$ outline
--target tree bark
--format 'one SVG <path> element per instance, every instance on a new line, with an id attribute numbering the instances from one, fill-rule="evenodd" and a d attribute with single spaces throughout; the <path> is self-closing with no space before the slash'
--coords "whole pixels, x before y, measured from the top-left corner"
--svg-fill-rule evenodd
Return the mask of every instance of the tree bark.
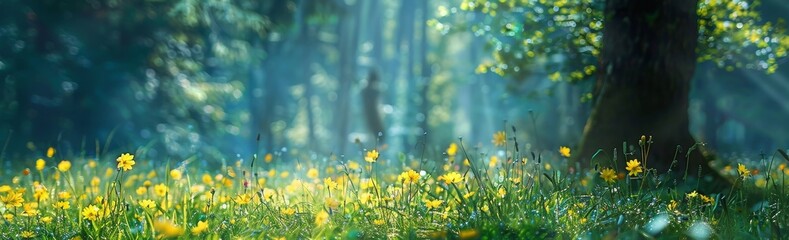
<path id="1" fill-rule="evenodd" d="M 659 173 L 664 173 L 671 164 L 678 144 L 684 150 L 677 155 L 678 161 L 673 171 L 684 173 L 687 164 L 689 175 L 697 175 L 700 165 L 704 173 L 711 173 L 707 162 L 697 149 L 689 157 L 690 164 L 685 162 L 685 151 L 695 143 L 689 131 L 688 97 L 690 90 L 690 82 L 695 70 L 698 29 L 696 8 L 698 2 L 685 0 L 647 1 L 629 0 L 607 0 L 605 8 L 605 27 L 603 31 L 603 47 L 600 58 L 598 76 L 595 88 L 595 105 L 585 127 L 578 158 L 582 163 L 608 165 L 600 155 L 592 161 L 591 157 L 600 149 L 606 152 L 609 160 L 614 148 L 621 154 L 623 140 L 636 147 L 640 135 L 655 136 L 646 167 L 657 169 Z M 637 154 L 627 159 L 639 158 Z"/>

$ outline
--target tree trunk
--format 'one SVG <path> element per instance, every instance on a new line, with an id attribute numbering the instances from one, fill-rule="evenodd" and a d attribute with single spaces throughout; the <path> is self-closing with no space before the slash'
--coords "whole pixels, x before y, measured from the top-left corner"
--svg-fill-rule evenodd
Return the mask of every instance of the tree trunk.
<path id="1" fill-rule="evenodd" d="M 429 45 L 427 31 L 427 22 L 429 18 L 429 8 L 428 6 L 429 0 L 422 0 L 421 13 L 421 22 L 416 23 L 421 27 L 420 31 L 421 41 L 420 45 L 421 59 L 421 69 L 420 69 L 422 84 L 421 83 L 420 109 L 423 116 L 420 120 L 419 124 L 420 126 L 420 132 L 429 132 L 429 124 L 428 120 L 430 108 L 430 103 L 428 99 L 429 90 L 431 79 L 431 67 L 428 58 Z M 428 135 L 424 135 L 424 140 L 425 144 L 428 143 Z"/>
<path id="2" fill-rule="evenodd" d="M 338 22 L 338 28 L 340 39 L 337 46 L 340 50 L 339 71 L 339 83 L 337 109 L 335 119 L 338 139 L 337 146 L 339 153 L 344 153 L 348 142 L 348 126 L 350 118 L 350 97 L 351 89 L 356 80 L 356 70 L 359 29 L 359 12 L 362 2 L 357 2 L 352 5 L 344 7 L 345 11 Z"/>
<path id="3" fill-rule="evenodd" d="M 415 27 L 417 6 L 415 0 L 408 0 L 403 2 L 403 6 L 408 8 L 405 21 L 401 22 L 405 26 L 404 36 L 407 46 L 405 73 L 406 86 L 405 87 L 407 93 L 415 89 L 415 76 L 414 72 L 415 64 L 415 34 L 416 36 Z M 403 149 L 410 150 L 412 146 L 412 139 L 416 132 L 414 130 L 416 122 L 416 101 L 412 98 L 406 98 L 405 104 L 403 107 L 405 114 L 402 124 L 405 130 L 402 137 L 403 141 Z"/>
<path id="4" fill-rule="evenodd" d="M 600 156 L 590 161 L 593 154 L 601 148 L 609 157 L 615 147 L 621 157 L 623 140 L 636 147 L 640 135 L 654 136 L 649 158 L 645 165 L 664 173 L 671 164 L 678 144 L 684 150 L 677 155 L 678 162 L 674 171 L 685 172 L 685 151 L 695 143 L 689 132 L 688 96 L 690 89 L 690 82 L 695 70 L 698 29 L 696 9 L 698 2 L 685 0 L 647 1 L 629 0 L 607 0 L 605 8 L 605 27 L 603 31 L 603 49 L 600 57 L 598 77 L 595 88 L 595 106 L 586 125 L 578 158 L 584 164 L 600 163 L 602 167 L 610 165 Z M 691 154 L 688 175 L 696 175 L 700 165 L 705 173 L 710 173 L 709 166 L 697 149 Z M 639 154 L 628 157 L 628 160 L 638 158 Z"/>
<path id="5" fill-rule="evenodd" d="M 313 62 L 312 55 L 314 43 L 313 44 L 310 26 L 307 21 L 307 7 L 310 3 L 310 0 L 302 0 L 299 5 L 299 13 L 296 20 L 299 24 L 300 32 L 300 41 L 302 45 L 301 53 L 304 64 L 304 69 L 301 73 L 300 77 L 302 80 L 305 87 L 304 98 L 306 101 L 306 110 L 308 134 L 308 149 L 316 150 L 316 142 L 315 115 L 314 117 L 312 98 L 313 100 L 314 90 L 311 81 L 312 74 L 311 65 Z"/>

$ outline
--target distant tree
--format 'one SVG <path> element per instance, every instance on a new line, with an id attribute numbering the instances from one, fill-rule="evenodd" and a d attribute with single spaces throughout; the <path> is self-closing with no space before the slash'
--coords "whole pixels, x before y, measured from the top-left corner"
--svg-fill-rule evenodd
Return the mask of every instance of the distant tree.
<path id="1" fill-rule="evenodd" d="M 696 143 L 689 133 L 688 112 L 688 98 L 691 80 L 697 62 L 710 61 L 725 69 L 743 68 L 760 69 L 772 74 L 777 68 L 776 60 L 786 56 L 789 42 L 782 23 L 763 22 L 757 9 L 758 1 L 733 0 L 725 1 L 711 0 L 697 1 L 677 0 L 655 1 L 623 0 L 545 0 L 505 1 L 465 0 L 459 6 L 460 12 L 467 11 L 485 14 L 483 19 L 467 26 L 475 35 L 487 37 L 495 62 L 481 64 L 477 69 L 478 73 L 492 72 L 513 79 L 514 85 L 528 78 L 536 65 L 546 65 L 548 78 L 553 81 L 567 81 L 573 83 L 594 79 L 593 89 L 581 100 L 592 101 L 593 110 L 586 124 L 580 148 L 574 157 L 588 166 L 590 157 L 600 148 L 610 154 L 613 148 L 619 148 L 620 154 L 623 141 L 635 142 L 642 134 L 654 136 L 649 166 L 665 171 L 671 163 L 677 144 L 686 149 Z M 690 157 L 690 174 L 695 173 L 699 165 L 709 173 L 707 161 L 698 154 Z M 449 28 L 452 24 L 436 25 L 440 28 Z"/>
<path id="2" fill-rule="evenodd" d="M 164 143 L 155 146 L 178 157 L 201 153 L 219 153 L 218 149 L 239 152 L 231 142 L 242 132 L 237 128 L 243 120 L 239 111 L 228 111 L 237 107 L 244 86 L 245 72 L 228 70 L 227 66 L 247 61 L 250 35 L 260 38 L 270 25 L 267 17 L 253 9 L 255 1 L 55 1 L 12 1 L 0 1 L 0 44 L 7 47 L 0 48 L 0 79 L 3 91 L 0 107 L 1 129 L 14 129 L 15 142 L 23 144 L 28 141 L 49 144 L 72 144 L 63 148 L 91 150 L 94 141 L 108 139 L 115 128 L 115 142 L 137 147 L 150 142 Z M 206 137 L 217 140 L 217 144 L 204 144 Z"/>

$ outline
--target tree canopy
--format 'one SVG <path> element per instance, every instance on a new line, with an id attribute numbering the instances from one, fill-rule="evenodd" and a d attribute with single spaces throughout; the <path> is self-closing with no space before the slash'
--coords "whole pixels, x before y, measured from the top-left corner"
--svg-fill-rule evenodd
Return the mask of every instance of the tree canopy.
<path id="1" fill-rule="evenodd" d="M 600 53 L 602 33 L 605 24 L 603 20 L 603 1 L 585 0 L 463 0 L 459 5 L 442 8 L 438 10 L 445 17 L 432 24 L 439 29 L 445 31 L 469 30 L 487 40 L 487 47 L 492 53 L 493 62 L 481 62 L 476 73 L 492 72 L 503 76 L 509 76 L 516 82 L 525 80 L 535 70 L 535 66 L 544 66 L 549 80 L 575 82 L 590 79 L 598 69 L 597 60 Z M 789 37 L 783 20 L 772 22 L 762 20 L 759 10 L 760 1 L 735 0 L 731 1 L 703 0 L 698 2 L 697 10 L 699 27 L 698 62 L 710 61 L 719 67 L 731 71 L 737 68 L 759 69 L 771 74 L 778 68 L 778 59 L 786 57 L 789 46 Z M 456 27 L 453 20 L 456 15 L 475 18 L 468 24 L 462 23 Z"/>

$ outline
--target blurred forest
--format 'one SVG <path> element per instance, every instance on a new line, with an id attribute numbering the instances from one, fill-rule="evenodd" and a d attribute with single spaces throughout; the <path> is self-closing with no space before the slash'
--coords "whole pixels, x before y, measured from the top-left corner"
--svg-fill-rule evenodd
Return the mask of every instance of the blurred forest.
<path id="1" fill-rule="evenodd" d="M 569 1 L 353 0 L 285 0 L 265 1 L 243 0 L 2 0 L 0 4 L 0 132 L 9 159 L 53 146 L 62 151 L 93 153 L 110 138 L 110 147 L 146 148 L 146 158 L 166 157 L 179 160 L 194 156 L 211 161 L 259 154 L 299 151 L 315 156 L 356 153 L 362 149 L 385 145 L 388 154 L 401 151 L 417 154 L 423 150 L 441 154 L 446 145 L 462 136 L 465 146 L 489 145 L 492 133 L 514 126 L 525 149 L 554 150 L 563 145 L 578 146 L 592 107 L 603 5 L 597 1 Z M 737 1 L 719 8 L 707 1 L 700 1 L 710 12 L 709 29 L 702 22 L 699 61 L 693 77 L 689 108 L 692 135 L 721 153 L 754 153 L 789 146 L 789 123 L 789 69 L 784 58 L 789 39 L 778 28 L 789 9 L 785 0 L 763 0 L 760 6 L 752 1 Z M 713 11 L 750 13 L 746 33 L 736 20 L 716 19 Z M 749 47 L 723 44 L 739 40 L 725 33 L 759 34 Z M 734 24 L 723 33 L 713 31 L 718 24 Z M 542 44 L 535 50 L 521 49 L 532 41 Z M 529 14 L 544 8 L 550 17 Z M 522 60 L 524 54 L 534 61 Z"/>

